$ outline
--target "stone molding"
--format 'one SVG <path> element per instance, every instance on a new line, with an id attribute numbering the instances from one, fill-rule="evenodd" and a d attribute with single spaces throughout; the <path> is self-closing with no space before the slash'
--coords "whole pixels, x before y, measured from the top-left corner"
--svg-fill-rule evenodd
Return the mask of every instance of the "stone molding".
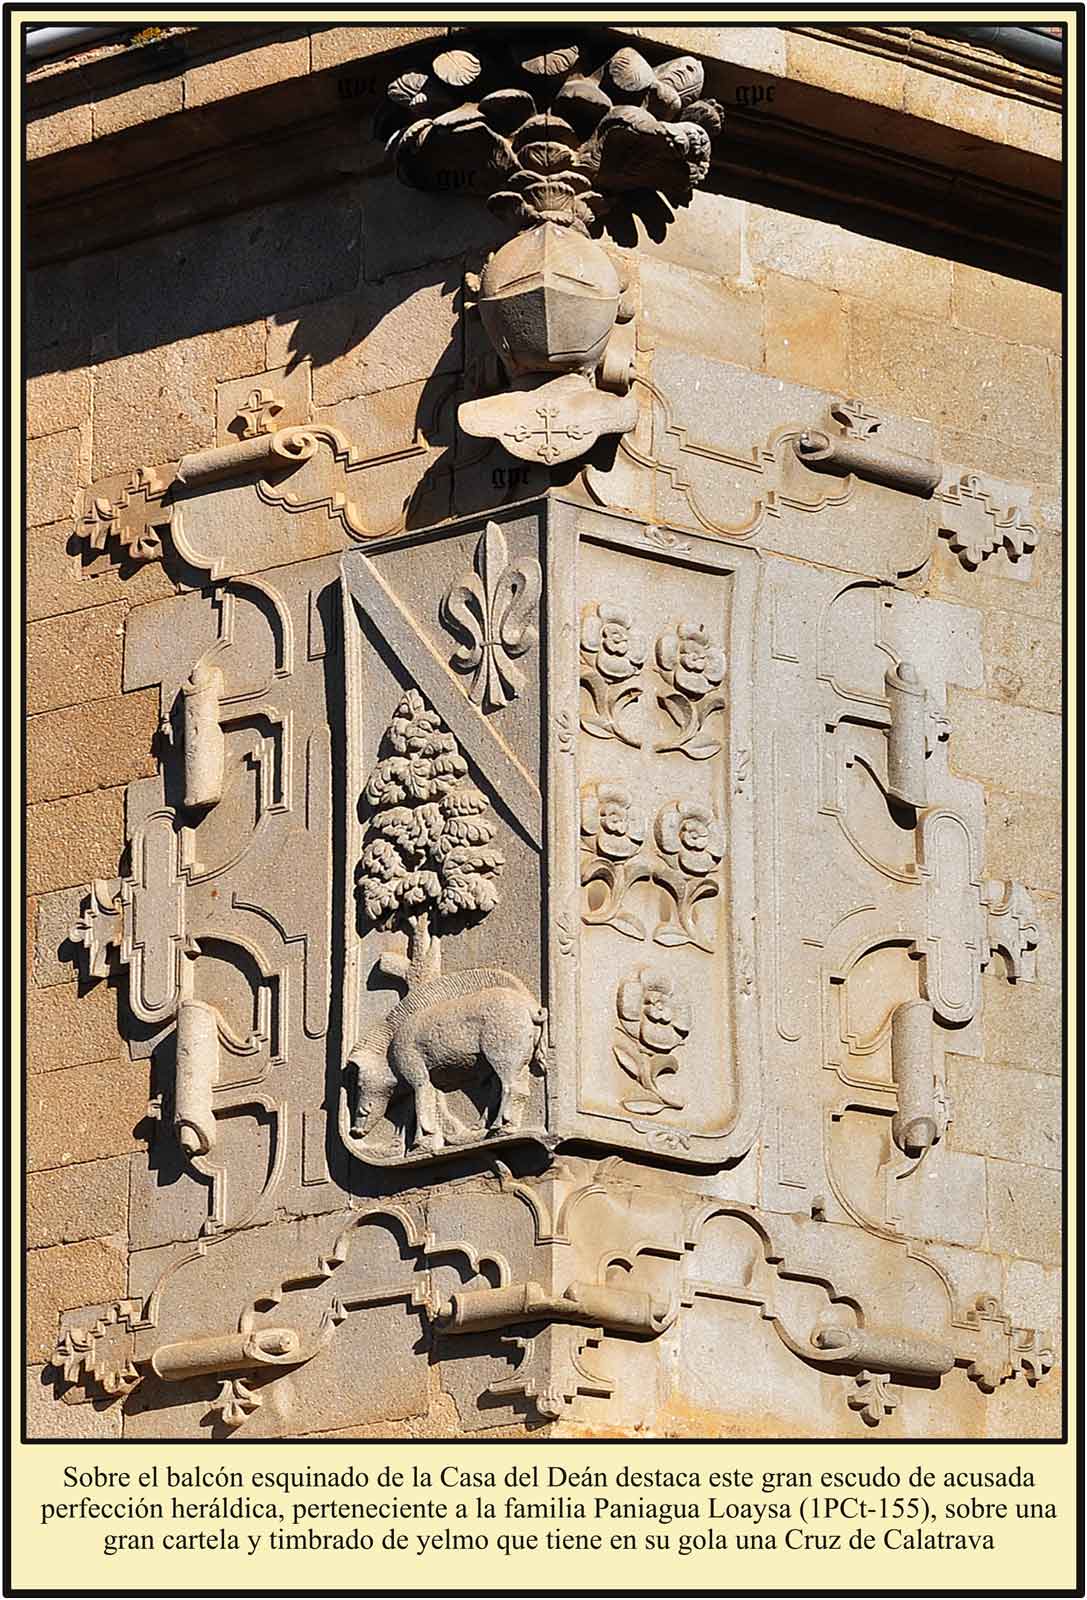
<path id="1" fill-rule="evenodd" d="M 1012 487 L 990 477 L 882 442 L 922 438 L 916 424 L 875 412 L 857 398 L 825 396 L 717 365 L 713 373 L 735 387 L 774 388 L 793 407 L 796 420 L 776 427 L 765 439 L 726 447 L 695 435 L 677 418 L 677 405 L 657 383 L 635 370 L 629 388 L 639 407 L 621 436 L 617 461 L 603 471 L 589 458 L 572 486 L 594 504 L 642 515 L 656 527 L 654 514 L 663 501 L 670 526 L 817 559 L 821 543 L 811 518 L 843 511 L 856 524 L 880 516 L 884 553 L 836 551 L 838 564 L 862 572 L 874 562 L 885 577 L 905 576 L 922 570 L 942 537 L 968 571 L 1003 552 L 1010 575 L 1028 580 L 1039 535 Z M 372 526 L 366 512 L 369 475 L 428 454 L 428 440 L 419 428 L 410 444 L 369 455 L 341 430 L 324 424 L 273 428 L 277 399 L 269 392 L 252 436 L 163 465 L 141 466 L 85 490 L 76 536 L 89 554 L 105 552 L 123 565 L 164 558 L 215 578 L 255 569 L 276 557 L 264 531 L 249 540 L 246 521 L 231 527 L 205 515 L 199 492 L 207 485 L 235 482 L 243 493 L 252 487 L 263 504 L 338 525 L 347 541 L 370 543 L 410 532 L 408 512 L 384 528 Z M 532 453 L 501 432 L 514 401 L 539 399 L 538 389 L 460 403 L 457 418 L 471 422 L 474 407 L 494 405 L 500 421 L 493 433 L 515 458 L 532 460 Z M 546 470 L 590 449 L 582 438 L 537 465 Z M 909 502 L 926 504 L 921 518 Z M 673 549 L 677 535 L 661 532 Z M 283 551 L 295 546 L 287 534 Z"/>
<path id="2" fill-rule="evenodd" d="M 1011 60 L 966 38 L 959 39 L 927 32 L 923 27 L 895 26 L 875 27 L 852 25 L 828 29 L 816 25 L 788 24 L 785 31 L 813 37 L 866 55 L 901 60 L 916 68 L 996 94 L 1057 110 L 1064 104 L 1061 78 Z"/>
<path id="3" fill-rule="evenodd" d="M 386 170 L 378 143 L 358 144 L 357 116 L 375 109 L 383 82 L 426 65 L 424 55 L 493 49 L 493 30 L 461 25 L 451 29 L 357 28 L 358 48 L 352 51 L 347 29 L 329 29 L 300 39 L 309 49 L 309 71 L 287 50 L 277 66 L 276 39 L 241 30 L 254 55 L 252 70 L 239 50 L 240 71 L 208 120 L 204 101 L 188 107 L 184 86 L 191 72 L 202 71 L 207 53 L 196 28 L 163 46 L 197 54 L 179 68 L 170 113 L 203 180 L 198 191 L 166 181 L 162 169 L 161 119 L 127 124 L 119 135 L 92 138 L 92 106 L 98 93 L 108 106 L 112 86 L 94 87 L 96 71 L 117 75 L 131 56 L 150 61 L 154 46 L 48 74 L 31 85 L 31 93 L 58 97 L 42 102 L 41 158 L 27 164 L 33 264 L 69 259 L 79 246 L 99 250 L 216 214 L 233 205 L 239 171 L 230 136 L 262 137 L 268 160 L 245 170 L 246 192 L 255 206 L 297 191 L 299 185 L 328 184 Z M 742 48 L 734 59 L 712 29 L 611 29 L 599 24 L 589 36 L 603 47 L 634 48 L 655 64 L 669 51 L 694 52 L 705 67 L 712 93 L 730 102 L 736 81 L 795 90 L 791 117 L 729 106 L 732 130 L 715 164 L 731 192 L 754 173 L 797 189 L 822 188 L 827 170 L 839 173 L 840 190 L 879 211 L 891 183 L 898 214 L 999 240 L 1007 258 L 1058 272 L 1060 171 L 1052 132 L 1021 118 L 1013 128 L 995 115 L 977 137 L 924 115 L 926 158 L 917 156 L 916 119 L 879 104 L 880 150 L 862 150 L 860 138 L 842 136 L 842 98 L 868 108 L 863 73 L 848 97 L 820 86 L 819 74 L 788 63 L 787 40 L 822 35 L 823 29 L 762 29 L 770 43 L 751 60 Z M 922 83 L 931 73 L 925 51 L 950 52 L 965 62 L 972 47 L 918 36 L 904 57 L 893 30 L 842 30 L 827 38 L 856 54 L 860 33 L 876 35 L 864 48 L 885 49 Z M 987 82 L 972 90 L 979 102 L 970 126 L 978 126 L 986 96 L 1000 94 L 997 112 L 1008 105 L 1000 85 Z M 125 145 L 122 165 L 103 162 L 117 138 Z M 985 70 L 1003 71 L 1001 59 L 980 51 Z"/>

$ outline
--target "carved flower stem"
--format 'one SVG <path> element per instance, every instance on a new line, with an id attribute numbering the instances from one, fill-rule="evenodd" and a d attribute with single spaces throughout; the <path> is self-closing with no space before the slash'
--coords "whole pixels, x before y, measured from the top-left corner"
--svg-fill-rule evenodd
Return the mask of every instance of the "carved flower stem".
<path id="1" fill-rule="evenodd" d="M 642 738 L 625 728 L 619 718 L 639 704 L 643 692 L 640 685 L 628 683 L 610 684 L 597 672 L 588 669 L 581 674 L 581 686 L 587 693 L 592 708 L 591 715 L 583 712 L 580 720 L 583 730 L 595 738 L 604 739 L 614 738 L 635 749 L 642 748 Z"/>
<path id="2" fill-rule="evenodd" d="M 623 863 L 613 863 L 588 855 L 582 862 L 581 879 L 583 886 L 596 882 L 605 885 L 606 895 L 604 902 L 595 909 L 588 907 L 583 914 L 583 921 L 589 925 L 609 925 L 628 937 L 638 940 L 646 940 L 646 931 L 643 923 L 633 912 L 622 910 L 622 904 L 628 892 L 636 883 L 649 881 L 655 875 L 647 857 L 640 856 Z"/>
<path id="3" fill-rule="evenodd" d="M 667 946 L 691 944 L 704 952 L 714 953 L 716 940 L 699 924 L 696 908 L 700 901 L 713 898 L 720 892 L 717 882 L 711 879 L 686 879 L 682 873 L 666 867 L 658 866 L 653 869 L 652 876 L 654 882 L 667 889 L 675 904 L 675 918 L 660 922 L 654 931 L 653 938 L 656 943 Z"/>
<path id="4" fill-rule="evenodd" d="M 678 1073 L 680 1064 L 674 1055 L 658 1056 L 643 1050 L 634 1050 L 622 1038 L 618 1038 L 612 1049 L 620 1066 L 652 1098 L 648 1100 L 623 1100 L 624 1109 L 635 1115 L 654 1116 L 666 1109 L 683 1110 L 686 1101 L 670 1097 L 661 1087 L 659 1080 L 664 1076 Z"/>
<path id="5" fill-rule="evenodd" d="M 724 696 L 717 691 L 693 701 L 678 693 L 658 696 L 658 702 L 678 728 L 678 737 L 662 739 L 654 744 L 654 752 L 661 753 L 679 751 L 696 760 L 707 760 L 718 754 L 721 748 L 720 740 L 703 734 L 704 726 L 711 716 L 724 710 Z"/>
<path id="6" fill-rule="evenodd" d="M 620 1067 L 651 1099 L 623 1101 L 624 1109 L 635 1115 L 655 1116 L 664 1109 L 683 1110 L 685 1101 L 671 1097 L 660 1086 L 660 1078 L 679 1072 L 679 1063 L 674 1052 L 684 1045 L 692 1023 L 691 1006 L 669 975 L 642 968 L 638 973 L 622 982 L 617 993 L 618 1030 L 613 1039 L 613 1052 Z"/>

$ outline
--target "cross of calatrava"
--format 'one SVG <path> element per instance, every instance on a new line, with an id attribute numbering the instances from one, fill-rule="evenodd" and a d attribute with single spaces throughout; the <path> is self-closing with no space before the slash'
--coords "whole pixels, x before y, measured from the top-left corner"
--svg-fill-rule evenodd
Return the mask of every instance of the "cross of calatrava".
<path id="1" fill-rule="evenodd" d="M 552 426 L 559 413 L 558 407 L 550 404 L 536 408 L 536 414 L 542 419 L 542 428 L 530 428 L 525 424 L 520 424 L 513 430 L 508 431 L 505 436 L 519 442 L 538 436 L 542 437 L 542 443 L 536 447 L 536 453 L 543 461 L 552 462 L 562 451 L 552 441 L 553 437 L 565 437 L 575 441 L 584 438 L 590 430 L 585 428 Z"/>

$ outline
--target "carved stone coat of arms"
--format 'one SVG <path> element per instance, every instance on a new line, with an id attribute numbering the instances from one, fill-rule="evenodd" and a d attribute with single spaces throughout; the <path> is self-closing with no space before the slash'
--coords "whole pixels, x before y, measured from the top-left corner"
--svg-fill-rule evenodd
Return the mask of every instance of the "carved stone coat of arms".
<path id="1" fill-rule="evenodd" d="M 705 1165 L 745 1152 L 758 1121 L 759 1094 L 753 976 L 754 882 L 751 795 L 741 776 L 749 759 L 755 571 L 749 552 L 665 547 L 642 525 L 552 498 L 514 512 L 451 526 L 420 541 L 351 552 L 344 559 L 348 898 L 343 1037 L 352 1039 L 339 1128 L 346 1147 L 364 1162 L 422 1162 L 444 1151 L 533 1140 L 549 1148 L 574 1138 L 631 1150 L 668 1151 Z"/>

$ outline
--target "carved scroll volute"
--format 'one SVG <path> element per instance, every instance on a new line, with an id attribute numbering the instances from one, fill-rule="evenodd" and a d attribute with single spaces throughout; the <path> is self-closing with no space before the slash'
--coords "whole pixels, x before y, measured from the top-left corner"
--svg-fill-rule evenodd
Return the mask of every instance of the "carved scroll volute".
<path id="1" fill-rule="evenodd" d="M 910 663 L 904 662 L 886 672 L 885 682 L 890 712 L 888 735 L 888 791 L 891 796 L 912 807 L 921 808 L 927 803 L 926 748 L 927 695 L 916 668 Z"/>
<path id="2" fill-rule="evenodd" d="M 942 1069 L 936 1074 L 934 1052 L 938 1049 L 933 1020 L 933 1009 L 930 1001 L 920 999 L 899 1005 L 892 1015 L 891 1053 L 892 1071 L 899 1105 L 892 1121 L 892 1134 L 896 1144 L 908 1157 L 923 1155 L 944 1133 L 947 1121 Z"/>
<path id="3" fill-rule="evenodd" d="M 213 1091 L 220 1074 L 219 1018 L 214 1007 L 194 999 L 185 999 L 179 1004 L 177 1017 L 174 1122 L 179 1142 L 189 1156 L 208 1155 L 215 1143 L 215 1122 L 213 1110 Z"/>
<path id="4" fill-rule="evenodd" d="M 805 429 L 794 441 L 794 453 L 804 465 L 813 471 L 840 476 L 852 475 L 876 484 L 925 499 L 931 497 L 941 481 L 942 469 L 940 464 L 885 446 L 878 437 L 880 418 L 863 407 L 858 400 L 835 402 L 830 412 L 842 429 L 838 435 L 816 428 Z"/>
<path id="5" fill-rule="evenodd" d="M 196 810 L 205 810 L 218 803 L 222 796 L 225 765 L 225 740 L 220 718 L 220 703 L 223 695 L 224 679 L 220 668 L 201 661 L 194 669 L 190 678 L 182 689 L 183 715 L 183 735 L 184 799 L 186 807 Z"/>

